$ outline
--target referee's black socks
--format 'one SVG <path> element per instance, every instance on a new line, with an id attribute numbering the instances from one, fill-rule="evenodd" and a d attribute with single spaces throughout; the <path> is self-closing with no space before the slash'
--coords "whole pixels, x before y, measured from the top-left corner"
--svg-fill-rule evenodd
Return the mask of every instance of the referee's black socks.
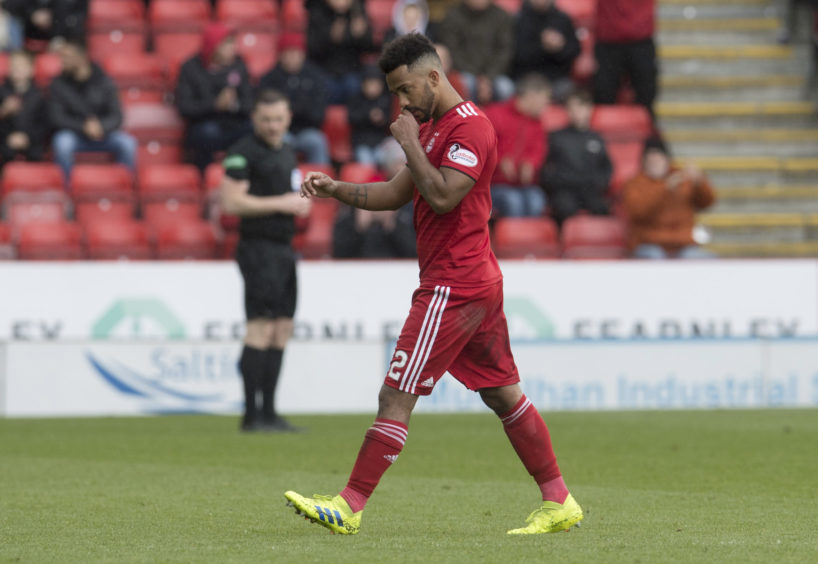
<path id="1" fill-rule="evenodd" d="M 266 367 L 267 349 L 258 349 L 244 345 L 239 363 L 239 367 L 242 377 L 244 385 L 245 405 L 245 413 L 242 422 L 242 428 L 249 428 L 256 424 L 258 417 L 257 394 L 264 379 Z"/>
<path id="2" fill-rule="evenodd" d="M 275 408 L 275 392 L 281 368 L 284 349 L 270 348 L 266 350 L 265 364 L 263 370 L 263 375 L 260 381 L 260 386 L 262 393 L 262 417 L 265 423 L 269 423 L 273 422 L 277 416 Z"/>

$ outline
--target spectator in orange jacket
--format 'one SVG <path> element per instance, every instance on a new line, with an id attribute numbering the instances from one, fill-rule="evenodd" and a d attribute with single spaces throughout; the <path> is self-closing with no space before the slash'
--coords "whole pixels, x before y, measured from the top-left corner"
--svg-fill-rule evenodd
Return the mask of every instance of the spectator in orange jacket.
<path id="1" fill-rule="evenodd" d="M 695 213 L 711 206 L 715 199 L 712 187 L 702 172 L 693 165 L 682 169 L 673 167 L 666 147 L 660 139 L 652 138 L 645 143 L 642 171 L 626 183 L 623 193 L 624 207 L 629 217 L 630 241 L 634 258 L 656 259 L 671 258 L 712 258 L 713 254 L 699 247 L 694 235 Z"/>
<path id="2" fill-rule="evenodd" d="M 510 101 L 489 105 L 484 111 L 494 126 L 497 136 L 498 165 L 492 178 L 491 189 L 492 207 L 499 217 L 539 216 L 543 214 L 546 202 L 545 194 L 538 184 L 539 172 L 546 155 L 546 132 L 541 117 L 550 100 L 550 86 L 547 80 L 539 74 L 530 74 L 519 80 L 516 87 L 517 93 Z"/>

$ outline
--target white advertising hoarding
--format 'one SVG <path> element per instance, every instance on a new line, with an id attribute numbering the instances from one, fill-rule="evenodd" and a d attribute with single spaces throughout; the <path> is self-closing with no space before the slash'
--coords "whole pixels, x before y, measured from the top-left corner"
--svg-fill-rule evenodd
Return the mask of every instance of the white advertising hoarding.
<path id="1" fill-rule="evenodd" d="M 640 262 L 507 261 L 502 264 L 505 276 L 505 307 L 513 339 L 578 339 L 792 337 L 818 335 L 818 262 L 802 260 L 760 261 Z M 243 334 L 242 282 L 236 266 L 230 262 L 196 263 L 0 263 L 0 341 L 35 340 L 155 338 L 232 341 Z M 411 295 L 417 284 L 417 264 L 413 261 L 304 261 L 299 264 L 299 297 L 296 315 L 296 340 L 355 341 L 395 339 L 409 308 Z"/>

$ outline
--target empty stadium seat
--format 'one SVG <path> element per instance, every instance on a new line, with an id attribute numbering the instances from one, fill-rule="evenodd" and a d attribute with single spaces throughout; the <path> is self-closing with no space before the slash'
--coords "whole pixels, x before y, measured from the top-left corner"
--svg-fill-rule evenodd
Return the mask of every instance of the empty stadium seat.
<path id="1" fill-rule="evenodd" d="M 141 0 L 91 0 L 89 4 L 87 23 L 87 28 L 92 32 L 118 30 L 140 30 L 144 29 L 145 11 L 145 2 Z"/>
<path id="2" fill-rule="evenodd" d="M 308 21 L 308 13 L 304 5 L 303 0 L 283 0 L 280 20 L 282 29 L 289 31 L 302 31 L 306 29 Z"/>
<path id="3" fill-rule="evenodd" d="M 140 167 L 137 185 L 139 197 L 143 201 L 154 201 L 172 198 L 189 202 L 199 202 L 201 195 L 201 175 L 195 166 L 188 164 L 171 164 L 167 165 L 149 165 Z"/>
<path id="4" fill-rule="evenodd" d="M 508 12 L 513 15 L 515 15 L 519 12 L 522 5 L 522 0 L 495 0 L 495 4 Z"/>
<path id="5" fill-rule="evenodd" d="M 574 23 L 575 27 L 581 27 L 592 28 L 595 20 L 597 0 L 557 0 L 556 3 L 558 8 L 565 12 L 570 16 Z"/>
<path id="6" fill-rule="evenodd" d="M 174 164 L 182 162 L 182 146 L 177 142 L 164 142 L 153 140 L 147 142 L 141 141 L 138 150 L 138 157 L 137 161 L 140 165 L 161 164 Z"/>
<path id="7" fill-rule="evenodd" d="M 567 127 L 569 123 L 569 119 L 566 111 L 563 106 L 555 104 L 549 104 L 546 108 L 541 116 L 541 122 L 548 132 L 556 131 Z"/>
<path id="8" fill-rule="evenodd" d="M 180 32 L 167 32 L 165 33 L 158 33 L 154 35 L 153 43 L 155 52 L 166 64 L 166 70 L 169 84 L 175 85 L 178 77 L 178 73 L 182 64 L 200 51 L 202 43 L 202 37 L 200 33 Z"/>
<path id="9" fill-rule="evenodd" d="M 560 250 L 557 226 L 552 219 L 545 217 L 509 217 L 496 219 L 492 232 L 492 244 L 496 256 L 503 259 L 518 258 L 556 258 L 560 256 Z"/>
<path id="10" fill-rule="evenodd" d="M 345 182 L 360 184 L 372 182 L 379 177 L 379 171 L 375 166 L 353 162 L 349 162 L 341 166 L 339 173 L 339 179 Z"/>
<path id="11" fill-rule="evenodd" d="M 24 224 L 34 222 L 42 223 L 53 222 L 60 222 L 66 219 L 67 212 L 66 199 L 55 197 L 49 194 L 37 194 L 15 193 L 5 198 L 3 202 L 3 214 L 7 222 L 16 228 Z"/>
<path id="12" fill-rule="evenodd" d="M 652 133 L 653 127 L 651 116 L 642 105 L 601 105 L 595 106 L 591 120 L 591 128 L 599 133 L 608 141 L 621 141 L 644 140 Z"/>
<path id="13" fill-rule="evenodd" d="M 620 218 L 604 216 L 578 215 L 565 220 L 562 226 L 562 239 L 563 254 L 564 258 L 583 259 L 616 259 L 625 257 L 627 252 L 627 230 L 624 222 Z"/>
<path id="14" fill-rule="evenodd" d="M 216 19 L 237 29 L 274 29 L 277 23 L 277 3 L 269 0 L 218 0 L 215 7 Z"/>
<path id="15" fill-rule="evenodd" d="M 29 222 L 20 227 L 17 249 L 18 258 L 22 260 L 76 260 L 84 258 L 81 230 L 77 224 L 72 222 L 51 222 L 47 223 Z"/>
<path id="16" fill-rule="evenodd" d="M 133 174 L 126 166 L 119 164 L 77 164 L 72 169 L 70 179 L 71 192 L 75 201 L 84 201 L 95 200 L 103 197 L 121 201 L 133 201 Z"/>
<path id="17" fill-rule="evenodd" d="M 60 58 L 56 53 L 49 53 L 36 54 L 34 66 L 34 79 L 38 86 L 42 88 L 47 88 L 53 78 L 62 73 L 62 63 Z"/>
<path id="18" fill-rule="evenodd" d="M 303 176 L 310 172 L 321 172 L 335 178 L 335 171 L 331 165 L 327 165 L 315 163 L 299 163 L 298 167 Z"/>
<path id="19" fill-rule="evenodd" d="M 615 195 L 619 194 L 625 182 L 636 175 L 640 171 L 643 146 L 642 141 L 629 141 L 631 142 L 608 143 L 606 147 L 608 154 L 613 166 L 613 172 L 610 189 L 611 194 Z"/>
<path id="20" fill-rule="evenodd" d="M 5 52 L 0 52 L 0 80 L 5 80 L 8 74 L 9 68 L 9 54 Z"/>
<path id="21" fill-rule="evenodd" d="M 327 107 L 324 121 L 322 129 L 328 141 L 331 159 L 336 162 L 346 162 L 352 160 L 353 154 L 350 135 L 350 127 L 348 119 L 348 111 L 346 105 L 331 105 Z"/>
<path id="22" fill-rule="evenodd" d="M 212 223 L 201 221 L 182 221 L 165 224 L 158 229 L 157 244 L 157 255 L 160 260 L 190 260 L 213 259 L 217 258 L 219 249 L 219 239 Z"/>
<path id="23" fill-rule="evenodd" d="M 147 224 L 153 227 L 158 227 L 170 223 L 176 223 L 182 221 L 195 221 L 201 219 L 201 205 L 197 202 L 181 201 L 174 198 L 170 198 L 165 200 L 144 202 L 141 207 L 142 213 L 142 217 Z"/>
<path id="24" fill-rule="evenodd" d="M 145 35 L 142 31 L 128 32 L 124 32 L 120 30 L 115 30 L 111 31 L 103 31 L 88 34 L 87 41 L 88 52 L 92 60 L 99 62 L 109 55 L 117 53 L 144 53 L 146 46 Z"/>
<path id="25" fill-rule="evenodd" d="M 386 32 L 392 25 L 392 16 L 395 0 L 368 0 L 366 3 L 366 12 L 372 25 L 373 37 L 376 43 L 380 43 L 383 39 Z"/>
<path id="26" fill-rule="evenodd" d="M 94 260 L 119 260 L 123 259 L 144 260 L 154 258 L 148 228 L 144 223 L 133 220 L 102 220 L 86 224 L 85 230 L 88 258 Z"/>
<path id="27" fill-rule="evenodd" d="M 306 223 L 306 228 L 294 239 L 294 246 L 300 252 L 302 257 L 308 259 L 315 259 L 330 258 L 332 251 L 332 235 L 335 218 L 338 208 L 338 202 L 333 199 L 317 199 L 313 200 L 310 214 Z"/>
<path id="28" fill-rule="evenodd" d="M 207 207 L 206 216 L 210 219 L 219 223 L 222 228 L 229 232 L 238 230 L 239 221 L 238 217 L 224 213 L 222 209 L 219 194 L 219 190 L 224 173 L 223 166 L 219 163 L 211 163 L 205 171 L 204 184 L 206 203 Z"/>
<path id="29" fill-rule="evenodd" d="M 64 192 L 65 183 L 62 171 L 56 164 L 45 162 L 25 162 L 13 161 L 6 164 L 3 169 L 2 182 L 2 193 L 7 195 L 15 191 L 36 192 Z"/>
<path id="30" fill-rule="evenodd" d="M 132 201 L 113 200 L 105 197 L 94 200 L 80 201 L 74 204 L 74 215 L 77 222 L 84 226 L 101 221 L 126 221 L 134 218 L 134 206 Z"/>
<path id="31" fill-rule="evenodd" d="M 104 69 L 121 90 L 126 89 L 141 89 L 161 92 L 167 88 L 163 63 L 159 56 L 151 53 L 135 52 L 137 53 L 114 53 L 105 57 L 102 61 Z"/>
<path id="32" fill-rule="evenodd" d="M 237 50 L 243 59 L 247 67 L 251 78 L 255 81 L 275 66 L 277 58 L 277 37 L 275 33 L 258 30 L 246 30 L 237 34 Z"/>
<path id="33" fill-rule="evenodd" d="M 210 3 L 206 0 L 152 0 L 149 7 L 149 21 L 154 32 L 175 31 L 201 31 L 210 19 Z"/>
<path id="34" fill-rule="evenodd" d="M 167 104 L 151 103 L 137 103 L 133 104 L 123 104 L 123 129 L 130 133 L 139 141 L 140 145 L 152 142 L 175 144 L 179 144 L 184 134 L 185 126 L 175 107 Z"/>

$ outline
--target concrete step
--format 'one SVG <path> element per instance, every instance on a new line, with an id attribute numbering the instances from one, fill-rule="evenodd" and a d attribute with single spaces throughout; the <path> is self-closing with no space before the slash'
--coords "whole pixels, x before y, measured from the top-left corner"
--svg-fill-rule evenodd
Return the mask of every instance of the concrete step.
<path id="1" fill-rule="evenodd" d="M 698 47 L 689 45 L 670 45 L 659 48 L 661 73 L 668 75 L 730 76 L 765 75 L 806 75 L 810 66 L 810 56 L 805 46 L 746 45 L 720 48 L 709 46 Z"/>
<path id="2" fill-rule="evenodd" d="M 818 158 L 812 157 L 739 156 L 738 156 L 684 156 L 677 159 L 678 164 L 692 163 L 705 171 L 714 186 L 724 188 L 731 188 L 750 185 L 818 185 Z"/>
<path id="3" fill-rule="evenodd" d="M 729 258 L 758 258 L 813 257 L 818 255 L 818 242 L 783 242 L 754 242 L 712 243 L 704 246 L 720 257 Z"/>
<path id="4" fill-rule="evenodd" d="M 686 75 L 664 75 L 660 77 L 660 93 L 662 102 L 704 102 L 708 101 L 721 102 L 748 102 L 801 101 L 806 99 L 806 78 L 803 74 L 787 75 L 710 76 Z"/>
<path id="5" fill-rule="evenodd" d="M 762 127 L 793 128 L 815 127 L 818 123 L 814 103 L 803 101 L 777 101 L 691 102 L 661 101 L 656 104 L 656 113 L 663 129 L 672 129 L 677 127 L 694 128 L 706 128 L 716 130 L 727 130 L 737 128 Z"/>
<path id="6" fill-rule="evenodd" d="M 665 19 L 657 21 L 657 31 L 656 35 L 657 43 L 661 45 L 686 44 L 725 45 L 758 44 L 776 44 L 782 24 L 781 20 L 776 17 L 748 18 L 723 18 Z"/>
<path id="7" fill-rule="evenodd" d="M 698 224 L 706 228 L 712 237 L 712 243 L 738 243 L 797 242 L 814 241 L 818 232 L 818 214 L 796 213 L 707 213 L 700 214 L 697 220 Z"/>
<path id="8" fill-rule="evenodd" d="M 663 136 L 672 143 L 739 143 L 751 145 L 778 143 L 811 143 L 818 142 L 818 128 L 756 128 L 726 129 L 707 129 L 677 127 L 664 130 Z"/>
<path id="9" fill-rule="evenodd" d="M 764 60 L 773 59 L 792 59 L 800 49 L 793 46 L 785 45 L 757 44 L 731 45 L 685 44 L 659 45 L 658 54 L 663 60 L 680 59 L 685 60 L 692 59 L 713 60 L 725 62 L 740 59 Z"/>
<path id="10" fill-rule="evenodd" d="M 730 188 L 717 187 L 717 200 L 715 205 L 707 211 L 714 213 L 803 213 L 818 214 L 818 184 L 814 185 L 800 185 L 738 186 Z"/>
<path id="11" fill-rule="evenodd" d="M 813 157 L 818 154 L 818 141 L 783 141 L 775 142 L 753 141 L 749 138 L 746 142 L 737 140 L 724 142 L 714 141 L 687 141 L 671 142 L 670 146 L 675 157 L 685 159 L 689 158 L 708 157 L 712 155 L 728 155 L 735 158 L 746 158 L 755 159 L 760 153 L 767 157 L 775 157 L 779 158 L 788 157 Z"/>
<path id="12" fill-rule="evenodd" d="M 745 0 L 741 1 L 703 2 L 691 1 L 684 1 L 660 2 L 657 8 L 657 15 L 659 19 L 731 18 L 759 18 L 778 17 L 780 12 L 778 8 L 766 0 Z"/>

